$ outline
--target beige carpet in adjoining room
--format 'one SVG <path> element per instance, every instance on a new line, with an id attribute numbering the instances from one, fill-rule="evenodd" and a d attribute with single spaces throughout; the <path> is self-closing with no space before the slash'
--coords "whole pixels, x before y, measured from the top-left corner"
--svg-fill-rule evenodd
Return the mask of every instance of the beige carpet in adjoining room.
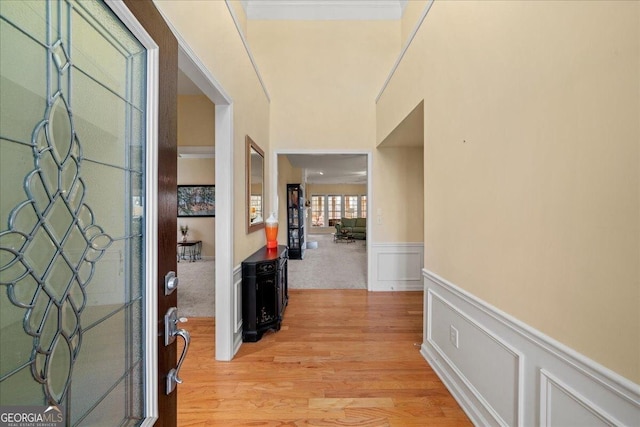
<path id="1" fill-rule="evenodd" d="M 177 276 L 179 280 L 178 293 L 178 311 L 180 316 L 187 317 L 215 317 L 215 260 L 201 260 L 194 262 L 189 262 L 182 259 L 177 266 Z"/>
<path id="2" fill-rule="evenodd" d="M 306 249 L 304 260 L 296 260 L 290 259 L 288 263 L 288 283 L 290 289 L 367 289 L 367 265 L 366 240 L 356 240 L 352 243 L 341 242 L 335 243 L 331 234 L 308 235 L 307 241 L 311 242 L 316 241 L 318 245 L 317 249 Z"/>
<path id="3" fill-rule="evenodd" d="M 288 283 L 290 289 L 366 289 L 367 264 L 366 241 L 358 240 L 352 243 L 340 242 L 334 244 L 332 235 L 328 234 L 308 235 L 308 241 L 315 241 L 318 245 L 317 249 L 306 249 L 304 260 L 288 260 Z M 215 317 L 215 260 L 201 260 L 194 262 L 182 260 L 177 265 L 177 275 L 179 279 L 178 296 L 178 307 L 180 316 L 189 317 Z"/>

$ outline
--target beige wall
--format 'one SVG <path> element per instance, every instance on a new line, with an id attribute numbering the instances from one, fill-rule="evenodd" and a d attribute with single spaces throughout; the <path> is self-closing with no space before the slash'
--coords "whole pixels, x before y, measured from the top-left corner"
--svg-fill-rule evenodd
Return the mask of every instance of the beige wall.
<path id="1" fill-rule="evenodd" d="M 428 2 L 427 0 L 409 0 L 407 3 L 403 12 L 401 23 L 401 49 L 406 44 L 411 33 L 412 33 Z"/>
<path id="2" fill-rule="evenodd" d="M 424 98 L 425 267 L 500 309 L 635 382 L 640 384 L 640 170 L 639 152 L 640 130 L 640 2 L 518 2 L 436 2 L 377 106 L 378 141 L 383 139 L 418 102 Z"/>
<path id="3" fill-rule="evenodd" d="M 307 184 L 306 187 L 308 200 L 313 195 L 317 194 L 322 195 L 367 195 L 367 186 L 364 184 Z"/>
<path id="4" fill-rule="evenodd" d="M 205 95 L 178 95 L 178 126 L 177 133 L 179 146 L 215 146 L 215 106 Z"/>
<path id="5" fill-rule="evenodd" d="M 180 95 L 178 99 L 178 146 L 208 146 L 215 145 L 215 106 L 205 95 L 189 96 Z M 178 185 L 215 185 L 215 160 L 211 158 L 178 158 L 178 174 L 177 179 Z M 215 257 L 215 217 L 192 218 L 180 216 L 177 220 L 177 228 L 176 233 L 178 240 L 182 237 L 179 229 L 181 225 L 189 225 L 189 240 L 202 240 L 202 257 Z"/>
<path id="6" fill-rule="evenodd" d="M 233 232 L 234 250 L 234 261 L 236 265 L 256 250 L 265 244 L 264 232 L 247 233 L 246 214 L 245 160 L 245 137 L 247 133 L 266 153 L 270 153 L 269 140 L 269 102 L 262 88 L 224 1 L 191 0 L 188 7 L 181 1 L 164 0 L 155 2 L 156 7 L 165 15 L 202 62 L 211 72 L 233 100 L 233 156 L 234 228 Z M 267 156 L 265 176 L 269 176 L 269 160 Z M 266 201 L 270 198 L 269 187 L 265 187 Z"/>
<path id="7" fill-rule="evenodd" d="M 368 223 L 372 228 L 372 232 L 376 242 L 404 242 L 415 243 L 423 241 L 424 231 L 424 187 L 423 152 L 422 148 L 398 147 L 383 148 L 379 147 L 374 158 L 374 170 L 384 171 L 373 176 L 374 197 L 379 193 L 385 195 L 383 204 L 377 204 L 370 214 Z"/>
<path id="8" fill-rule="evenodd" d="M 375 139 L 375 106 L 373 102 L 388 72 L 399 52 L 399 21 L 257 21 L 249 20 L 248 25 L 249 43 L 272 97 L 271 112 L 271 140 L 273 149 L 295 148 L 311 149 L 373 148 Z"/>
<path id="9" fill-rule="evenodd" d="M 385 163 L 376 161 L 376 113 L 374 101 L 400 51 L 401 21 L 250 21 L 248 25 L 249 43 L 271 94 L 271 144 L 273 149 L 316 149 L 329 150 L 360 149 L 372 151 L 374 158 L 372 174 L 384 176 L 387 172 L 378 168 Z M 372 210 L 389 205 L 399 199 L 405 200 L 415 196 L 411 188 L 394 188 L 392 193 L 387 193 L 387 187 L 374 191 L 371 202 Z M 379 236 L 386 242 L 413 242 L 416 234 L 398 233 L 394 230 Z"/>
<path id="10" fill-rule="evenodd" d="M 240 0 L 229 0 L 228 2 L 232 7 L 241 30 L 246 38 L 247 30 L 247 16 L 245 11 L 242 5 Z"/>
<path id="11" fill-rule="evenodd" d="M 215 162 L 213 158 L 200 159 L 178 158 L 178 185 L 215 185 Z M 203 244 L 202 249 L 202 257 L 211 257 L 215 256 L 215 217 L 205 217 L 201 218 L 193 217 L 178 217 L 177 222 L 178 227 L 177 232 L 178 239 L 182 237 L 179 230 L 180 225 L 189 225 L 189 240 L 202 240 Z"/>

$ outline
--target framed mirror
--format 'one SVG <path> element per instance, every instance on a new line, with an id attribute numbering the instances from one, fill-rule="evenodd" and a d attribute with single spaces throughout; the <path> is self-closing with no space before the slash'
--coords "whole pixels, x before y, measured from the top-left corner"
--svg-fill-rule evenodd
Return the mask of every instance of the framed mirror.
<path id="1" fill-rule="evenodd" d="M 263 150 L 247 135 L 246 138 L 246 169 L 245 173 L 246 177 L 247 211 L 247 234 L 265 228 L 264 195 L 264 171 L 265 167 Z"/>

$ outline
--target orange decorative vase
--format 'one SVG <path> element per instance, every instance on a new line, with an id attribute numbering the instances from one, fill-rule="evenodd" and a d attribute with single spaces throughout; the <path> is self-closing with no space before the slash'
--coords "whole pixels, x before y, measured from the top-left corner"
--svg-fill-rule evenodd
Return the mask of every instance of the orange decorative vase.
<path id="1" fill-rule="evenodd" d="M 278 229 L 278 222 L 275 216 L 275 213 L 271 213 L 271 214 L 265 223 L 265 229 L 267 244 L 266 243 L 267 249 L 275 249 L 278 245 L 277 241 Z"/>

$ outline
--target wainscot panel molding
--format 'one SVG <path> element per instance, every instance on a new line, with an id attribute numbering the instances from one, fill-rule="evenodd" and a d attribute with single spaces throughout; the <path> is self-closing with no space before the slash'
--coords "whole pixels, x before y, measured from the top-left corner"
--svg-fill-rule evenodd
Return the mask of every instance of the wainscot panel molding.
<path id="1" fill-rule="evenodd" d="M 572 425 L 607 426 L 637 426 L 640 419 L 640 386 L 604 367 L 496 308 L 431 272 L 422 269 L 424 280 L 424 328 L 421 352 L 471 419 L 474 424 L 486 426 L 565 426 Z"/>
<path id="2" fill-rule="evenodd" d="M 624 424 L 616 419 L 614 415 L 609 413 L 582 396 L 581 393 L 559 380 L 550 373 L 543 369 L 540 369 L 540 413 L 541 425 L 550 426 L 578 425 L 583 426 L 617 426 Z M 640 416 L 636 418 L 636 422 L 640 422 Z"/>
<path id="3" fill-rule="evenodd" d="M 233 295 L 232 294 L 233 308 L 233 320 L 234 330 L 233 334 L 234 354 L 235 355 L 239 349 L 242 343 L 242 329 L 243 325 L 242 310 L 242 273 L 241 264 L 235 267 L 233 271 L 233 285 L 232 289 Z"/>
<path id="4" fill-rule="evenodd" d="M 424 258 L 424 243 L 372 243 L 369 247 L 371 254 L 372 265 L 369 270 L 371 275 L 369 282 L 371 286 L 369 290 L 376 291 L 422 291 L 423 287 L 421 272 Z M 357 240 L 355 244 L 360 244 Z"/>
<path id="5" fill-rule="evenodd" d="M 427 324 L 433 326 L 427 330 L 427 341 L 471 393 L 485 411 L 481 414 L 484 425 L 506 425 L 510 426 L 521 425 L 522 404 L 520 400 L 521 392 L 521 381 L 524 359 L 522 354 L 488 329 L 465 314 L 431 288 L 427 292 L 427 313 L 429 317 Z M 474 357 L 468 357 L 470 352 L 474 352 Z M 474 349 L 483 349 L 475 352 Z"/>

